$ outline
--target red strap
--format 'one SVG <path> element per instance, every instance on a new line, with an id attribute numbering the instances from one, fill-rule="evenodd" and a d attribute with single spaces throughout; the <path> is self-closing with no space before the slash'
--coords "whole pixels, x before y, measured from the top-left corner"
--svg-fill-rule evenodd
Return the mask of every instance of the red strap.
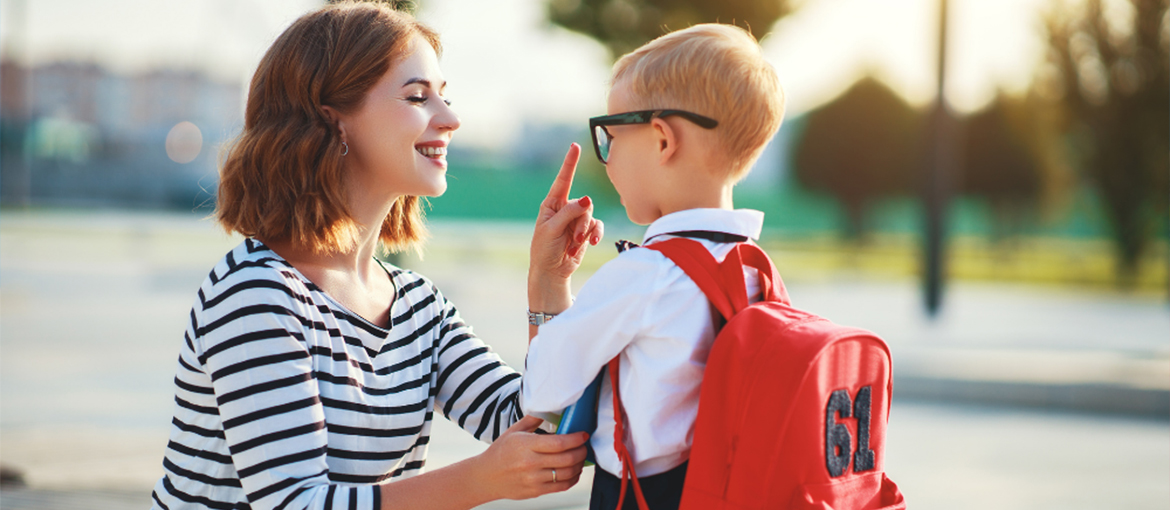
<path id="1" fill-rule="evenodd" d="M 639 509 L 648 510 L 648 506 L 642 493 L 635 469 L 633 460 L 625 444 L 623 409 L 620 398 L 619 381 L 620 354 L 608 362 L 608 367 L 614 400 L 615 436 L 614 448 L 622 465 L 622 472 L 618 475 L 621 479 L 621 486 L 619 498 L 616 509 L 621 510 L 626 493 L 626 485 L 627 475 L 632 482 Z"/>
<path id="2" fill-rule="evenodd" d="M 757 270 L 760 281 L 763 299 L 769 301 L 776 301 L 791 305 L 789 299 L 778 272 L 765 252 L 757 245 L 749 243 L 741 243 L 735 246 L 721 265 L 725 282 L 733 284 L 737 281 L 742 280 L 742 266 L 751 267 Z"/>
<path id="3" fill-rule="evenodd" d="M 722 264 L 716 261 L 712 254 L 700 243 L 686 238 L 674 238 L 645 246 L 660 252 L 671 260 L 687 274 L 704 293 L 715 308 L 728 320 L 748 305 L 748 298 L 743 273 L 743 266 L 755 268 L 760 276 L 760 286 L 765 300 L 790 303 L 782 281 L 775 267 L 761 248 L 751 243 L 738 243 L 730 252 Z"/>
<path id="4" fill-rule="evenodd" d="M 738 311 L 734 306 L 722 282 L 722 277 L 718 262 L 714 258 L 707 249 L 698 242 L 683 238 L 673 238 L 668 240 L 651 244 L 644 247 L 658 251 L 671 260 L 686 273 L 703 292 L 714 307 L 728 320 Z"/>

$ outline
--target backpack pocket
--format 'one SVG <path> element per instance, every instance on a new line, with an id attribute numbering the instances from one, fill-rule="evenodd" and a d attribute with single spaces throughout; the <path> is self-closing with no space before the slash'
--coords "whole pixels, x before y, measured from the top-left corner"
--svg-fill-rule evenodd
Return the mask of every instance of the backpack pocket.
<path id="1" fill-rule="evenodd" d="M 882 471 L 875 471 L 861 475 L 845 477 L 829 483 L 811 484 L 804 484 L 795 492 L 788 508 L 796 510 L 905 510 L 906 506 L 904 499 L 897 487 Z"/>

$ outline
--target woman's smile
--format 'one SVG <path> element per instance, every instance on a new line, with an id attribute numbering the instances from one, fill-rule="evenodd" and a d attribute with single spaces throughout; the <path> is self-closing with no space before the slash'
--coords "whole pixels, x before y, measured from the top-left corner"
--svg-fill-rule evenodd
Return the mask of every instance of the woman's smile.
<path id="1" fill-rule="evenodd" d="M 442 141 L 434 141 L 421 143 L 415 146 L 415 151 L 419 154 L 426 158 L 436 162 L 446 163 L 446 159 L 447 150 L 446 143 Z"/>

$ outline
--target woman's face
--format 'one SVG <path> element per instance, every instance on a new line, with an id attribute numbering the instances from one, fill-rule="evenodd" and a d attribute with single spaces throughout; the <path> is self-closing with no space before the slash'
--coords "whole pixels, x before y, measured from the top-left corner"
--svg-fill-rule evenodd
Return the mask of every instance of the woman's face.
<path id="1" fill-rule="evenodd" d="M 406 55 L 375 84 L 359 109 L 348 114 L 339 114 L 339 126 L 350 151 L 344 158 L 349 188 L 391 197 L 402 195 L 439 196 L 446 190 L 446 153 L 453 131 L 460 126 L 460 121 L 442 95 L 446 84 L 439 68 L 437 55 L 429 43 L 421 37 L 415 37 Z"/>

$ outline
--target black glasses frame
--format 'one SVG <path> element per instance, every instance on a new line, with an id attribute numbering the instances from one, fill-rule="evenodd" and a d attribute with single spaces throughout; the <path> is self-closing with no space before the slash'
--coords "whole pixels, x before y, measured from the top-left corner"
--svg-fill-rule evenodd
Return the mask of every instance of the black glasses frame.
<path id="1" fill-rule="evenodd" d="M 648 110 L 629 112 L 612 115 L 594 117 L 589 119 L 590 129 L 596 156 L 603 164 L 607 163 L 606 158 L 602 157 L 598 135 L 599 127 L 611 141 L 612 137 L 604 126 L 621 125 L 642 124 L 651 122 L 655 118 L 660 118 L 670 116 L 679 116 L 692 122 L 706 129 L 713 129 L 718 126 L 718 121 L 698 114 L 680 110 L 662 109 L 658 110 Z"/>

